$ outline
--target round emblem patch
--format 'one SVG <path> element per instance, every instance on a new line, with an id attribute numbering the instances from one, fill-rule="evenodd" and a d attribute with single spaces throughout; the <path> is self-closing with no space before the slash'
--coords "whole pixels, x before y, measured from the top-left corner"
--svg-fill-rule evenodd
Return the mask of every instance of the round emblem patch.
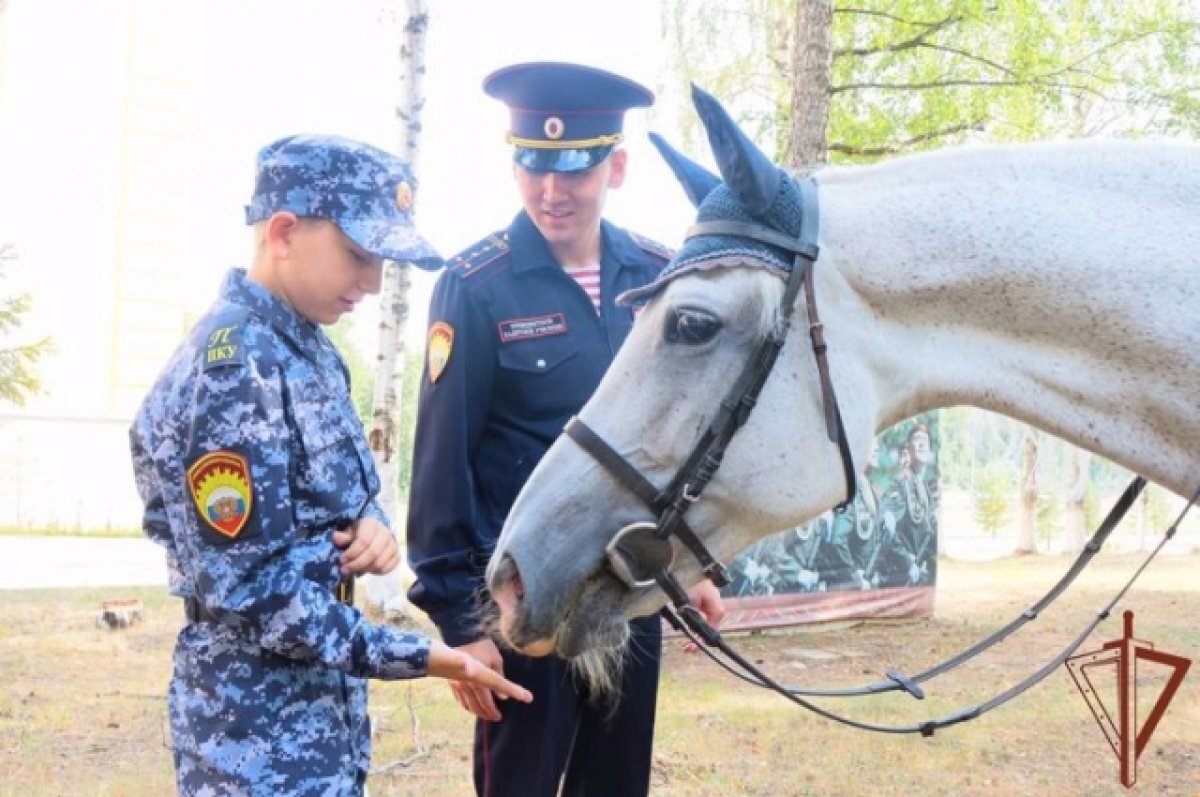
<path id="1" fill-rule="evenodd" d="M 858 507 L 856 502 L 854 506 L 855 532 L 860 540 L 865 541 L 869 540 L 872 536 L 874 529 L 873 519 L 870 513 Z"/>
<path id="2" fill-rule="evenodd" d="M 546 117 L 543 127 L 543 131 L 546 137 L 551 140 L 556 140 L 561 139 L 565 131 L 565 125 L 561 118 L 554 116 Z"/>
<path id="3" fill-rule="evenodd" d="M 450 325 L 443 321 L 438 321 L 430 327 L 427 344 L 428 373 L 431 383 L 436 383 L 444 371 L 451 355 L 453 345 L 454 331 Z"/>
<path id="4" fill-rule="evenodd" d="M 235 452 L 227 451 L 215 451 L 204 455 L 189 468 L 187 474 L 188 486 L 202 521 L 217 532 L 230 539 L 235 539 L 244 528 L 249 518 L 252 504 L 252 495 L 250 469 L 245 457 Z"/>
<path id="5" fill-rule="evenodd" d="M 411 209 L 413 202 L 413 193 L 411 185 L 406 181 L 401 181 L 398 186 L 396 193 L 396 202 L 397 206 L 402 212 L 406 212 Z"/>

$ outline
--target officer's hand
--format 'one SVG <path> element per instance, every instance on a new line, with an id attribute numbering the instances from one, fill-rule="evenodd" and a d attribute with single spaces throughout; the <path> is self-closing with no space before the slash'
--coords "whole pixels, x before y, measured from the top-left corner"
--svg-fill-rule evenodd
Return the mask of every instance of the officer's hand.
<path id="1" fill-rule="evenodd" d="M 908 581 L 910 585 L 915 585 L 919 584 L 922 573 L 922 569 L 913 561 L 908 571 Z"/>
<path id="2" fill-rule="evenodd" d="M 498 650 L 492 640 L 482 640 L 459 648 L 451 648 L 435 640 L 431 645 L 428 668 L 428 675 L 449 679 L 451 687 L 462 706 L 468 707 L 459 693 L 469 691 L 486 695 L 492 716 L 486 716 L 473 709 L 468 709 L 485 719 L 499 721 L 500 715 L 495 706 L 493 694 L 502 700 L 512 698 L 527 703 L 532 701 L 532 693 L 502 677 L 502 661 Z M 478 648 L 486 655 L 486 649 L 483 644 L 490 646 L 500 670 L 469 653 L 470 649 Z"/>
<path id="3" fill-rule="evenodd" d="M 721 595 L 717 587 L 706 578 L 688 591 L 689 599 L 711 627 L 715 629 L 719 629 L 727 612 Z M 695 652 L 699 648 L 693 643 L 687 640 L 682 648 L 687 652 Z"/>
<path id="4" fill-rule="evenodd" d="M 810 589 L 814 587 L 819 583 L 820 575 L 818 571 L 801 568 L 798 572 L 796 578 L 797 583 L 806 589 Z"/>
<path id="5" fill-rule="evenodd" d="M 460 706 L 481 719 L 494 722 L 501 721 L 501 715 L 496 705 L 493 693 L 494 689 L 478 680 L 451 678 L 450 688 Z M 475 660 L 490 672 L 494 678 L 505 684 L 510 683 L 503 680 L 503 660 L 495 643 L 489 638 L 484 638 L 474 642 L 455 648 L 452 652 L 467 656 Z"/>
<path id="6" fill-rule="evenodd" d="M 394 536 L 390 530 L 375 518 L 368 517 L 359 519 L 345 528 L 334 532 L 333 537 L 334 545 L 343 549 L 340 568 L 343 576 L 368 574 L 383 575 L 395 569 L 400 564 L 400 552 Z"/>

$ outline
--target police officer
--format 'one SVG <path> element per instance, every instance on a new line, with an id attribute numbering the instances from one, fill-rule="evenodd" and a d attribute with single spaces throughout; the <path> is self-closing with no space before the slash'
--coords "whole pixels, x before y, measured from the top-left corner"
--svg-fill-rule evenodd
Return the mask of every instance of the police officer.
<path id="1" fill-rule="evenodd" d="M 376 499 L 380 483 L 349 397 L 349 375 L 344 362 L 318 325 L 332 323 L 380 285 L 383 258 L 404 259 L 434 269 L 441 261 L 410 225 L 411 179 L 403 161 L 359 142 L 328 136 L 290 136 L 265 147 L 257 157 L 257 183 L 245 218 L 255 229 L 256 249 L 250 269 L 229 272 L 216 302 L 180 345 L 140 408 L 130 433 L 136 483 L 145 505 L 144 532 L 166 549 L 171 593 L 184 599 L 187 621 L 177 640 L 168 700 L 178 789 L 181 794 L 361 795 L 371 754 L 365 677 L 394 679 L 433 675 L 462 679 L 526 701 L 530 697 L 466 655 L 414 633 L 372 625 L 337 591 L 346 578 L 363 573 L 387 573 L 399 563 L 398 548 Z"/>
<path id="2" fill-rule="evenodd" d="M 474 777 L 479 795 L 533 797 L 563 795 L 644 795 L 648 789 L 661 636 L 657 617 L 633 621 L 619 704 L 595 700 L 578 687 L 565 662 L 556 658 L 530 659 L 498 647 L 482 628 L 483 571 L 510 507 L 529 474 L 570 418 L 589 398 L 633 325 L 633 312 L 614 301 L 621 292 L 651 282 L 671 254 L 660 245 L 601 220 L 607 191 L 621 187 L 628 155 L 620 146 L 625 110 L 652 104 L 653 94 L 634 82 L 604 71 L 563 63 L 526 63 L 502 69 L 485 78 L 484 91 L 510 107 L 515 180 L 523 207 L 509 226 L 482 239 L 451 260 L 433 290 L 427 351 L 418 411 L 407 530 L 410 560 L 418 577 L 409 598 L 431 616 L 448 644 L 461 647 L 535 693 L 533 705 L 496 704 L 485 691 L 453 684 L 458 703 L 477 716 Z M 697 598 L 715 620 L 719 599 L 708 582 Z"/>

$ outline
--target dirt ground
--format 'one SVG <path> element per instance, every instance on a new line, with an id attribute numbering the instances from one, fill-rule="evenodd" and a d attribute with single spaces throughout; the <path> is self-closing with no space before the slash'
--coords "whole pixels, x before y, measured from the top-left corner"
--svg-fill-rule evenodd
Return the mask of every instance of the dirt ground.
<path id="1" fill-rule="evenodd" d="M 671 639 L 665 656 L 652 793 L 658 797 L 693 795 L 1116 795 L 1128 793 L 1200 796 L 1200 669 L 1190 672 L 1141 756 L 1137 784 L 1128 791 L 1118 783 L 1118 762 L 1065 669 L 1057 667 L 1039 687 L 975 721 L 939 732 L 931 738 L 871 734 L 834 725 L 738 681 Z M 160 588 L 7 591 L 0 597 L 0 795 L 156 795 L 173 793 L 165 699 L 171 645 L 180 623 L 179 606 Z M 936 615 L 932 620 L 736 637 L 735 645 L 783 681 L 808 685 L 845 685 L 877 680 L 887 666 L 918 672 L 988 634 L 1030 604 L 1063 574 L 1069 562 L 1064 557 L 1040 556 L 981 563 L 941 561 Z M 927 701 L 891 695 L 822 704 L 869 721 L 909 724 L 987 700 L 1051 659 L 1080 632 L 1141 561 L 1136 555 L 1122 554 L 1100 556 L 1077 584 L 1037 621 L 974 662 L 929 684 Z M 372 707 L 377 729 L 371 795 L 469 795 L 470 724 L 439 682 L 373 684 Z M 1200 661 L 1200 554 L 1156 560 L 1113 615 L 1080 648 L 1088 652 L 1122 636 L 1120 610 L 1134 610 L 1135 635 L 1164 652 Z M 138 597 L 146 606 L 146 619 L 123 632 L 96 628 L 94 615 L 102 599 Z M 1139 710 L 1144 719 L 1166 678 L 1165 670 L 1144 665 L 1139 671 Z M 1104 702 L 1116 708 L 1109 688 Z"/>

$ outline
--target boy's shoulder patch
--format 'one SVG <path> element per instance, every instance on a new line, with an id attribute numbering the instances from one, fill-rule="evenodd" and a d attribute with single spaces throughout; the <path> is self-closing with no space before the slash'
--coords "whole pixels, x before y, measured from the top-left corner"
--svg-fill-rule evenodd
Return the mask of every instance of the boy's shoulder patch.
<path id="1" fill-rule="evenodd" d="M 244 339 L 245 324 L 243 320 L 230 319 L 212 328 L 201 343 L 200 352 L 201 366 L 203 370 L 219 367 L 245 364 L 247 359 L 247 348 Z"/>
<path id="2" fill-rule="evenodd" d="M 207 541 L 221 545 L 228 544 L 239 539 L 256 536 L 260 530 L 253 521 L 254 491 L 249 460 L 243 453 L 231 450 L 217 450 L 203 454 L 188 464 L 186 475 L 187 487 L 197 511 L 201 535 Z"/>

